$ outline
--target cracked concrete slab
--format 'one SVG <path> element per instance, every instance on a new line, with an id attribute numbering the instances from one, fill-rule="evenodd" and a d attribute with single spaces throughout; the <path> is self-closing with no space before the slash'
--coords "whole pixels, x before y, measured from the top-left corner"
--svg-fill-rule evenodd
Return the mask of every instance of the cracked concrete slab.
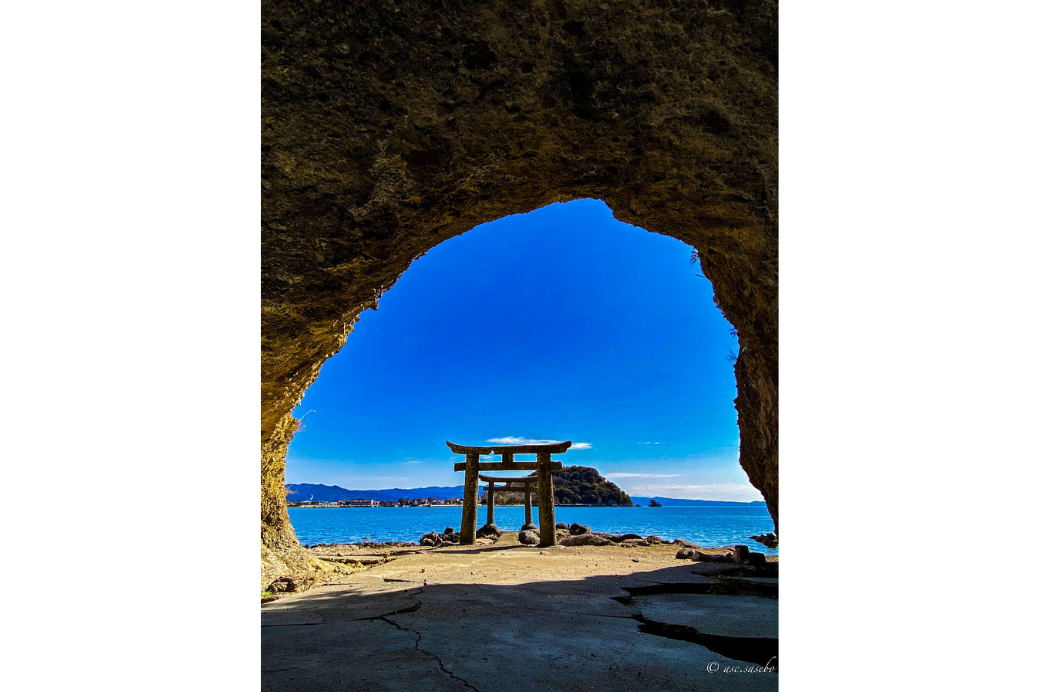
<path id="1" fill-rule="evenodd" d="M 700 644 L 641 632 L 636 600 L 652 601 L 655 618 L 686 625 L 693 623 L 680 612 L 687 609 L 693 594 L 640 596 L 625 604 L 613 599 L 627 595 L 624 588 L 657 584 L 704 584 L 708 577 L 693 574 L 690 562 L 674 560 L 674 546 L 623 548 L 617 546 L 533 549 L 505 541 L 493 547 L 451 547 L 407 555 L 305 593 L 290 595 L 262 607 L 263 689 L 268 690 L 340 690 L 356 687 L 378 690 L 475 690 L 487 692 L 507 682 L 511 690 L 629 690 L 633 689 L 776 690 L 778 674 L 724 674 L 708 672 L 712 663 L 741 667 L 748 662 L 723 656 Z M 712 621 L 715 632 L 736 631 L 742 600 L 767 601 L 757 596 L 701 596 L 727 599 L 714 614 L 709 601 L 696 601 L 697 627 Z M 769 631 L 770 608 L 750 606 L 760 632 Z"/>
<path id="2" fill-rule="evenodd" d="M 754 596 L 686 594 L 661 594 L 633 597 L 632 605 L 645 617 L 652 620 L 695 628 L 703 633 L 732 637 L 765 637 L 778 638 L 778 600 Z"/>

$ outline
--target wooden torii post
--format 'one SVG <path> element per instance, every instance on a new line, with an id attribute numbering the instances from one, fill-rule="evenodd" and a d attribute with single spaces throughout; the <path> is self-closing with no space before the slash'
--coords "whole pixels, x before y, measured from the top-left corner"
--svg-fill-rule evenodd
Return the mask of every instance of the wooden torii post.
<path id="1" fill-rule="evenodd" d="M 454 471 L 465 471 L 462 523 L 460 534 L 460 545 L 472 544 L 476 541 L 477 505 L 477 495 L 480 471 L 530 470 L 535 472 L 538 489 L 540 547 L 556 546 L 554 501 L 553 496 L 554 492 L 551 471 L 563 469 L 562 462 L 551 460 L 551 454 L 564 454 L 571 445 L 571 441 L 549 444 L 517 445 L 500 445 L 485 447 L 458 445 L 446 440 L 447 446 L 455 453 L 466 455 L 466 462 L 454 464 Z M 537 462 L 514 462 L 514 454 L 537 454 Z M 502 462 L 480 462 L 480 455 L 502 455 Z M 531 515 L 528 511 L 528 524 Z"/>

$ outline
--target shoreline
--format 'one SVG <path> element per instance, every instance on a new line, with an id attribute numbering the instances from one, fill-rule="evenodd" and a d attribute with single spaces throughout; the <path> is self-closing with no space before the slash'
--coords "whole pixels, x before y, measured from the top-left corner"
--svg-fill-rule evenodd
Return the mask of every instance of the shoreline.
<path id="1" fill-rule="evenodd" d="M 682 538 L 664 539 L 653 534 L 644 536 L 634 533 L 623 534 L 593 531 L 588 525 L 558 523 L 556 527 L 556 547 L 607 547 L 636 548 L 656 546 L 670 546 L 678 549 L 675 559 L 690 559 L 751 565 L 757 569 L 779 559 L 778 545 L 769 545 L 755 537 L 748 537 L 770 552 L 753 551 L 748 544 L 734 543 L 718 546 L 704 546 Z M 464 548 L 471 547 L 460 545 L 460 534 L 449 526 L 443 534 L 437 531 L 425 532 L 419 542 L 397 540 L 383 541 L 325 542 L 301 545 L 319 559 L 342 558 L 342 551 L 372 550 L 383 553 L 384 557 L 394 554 L 449 547 Z M 539 548 L 536 531 L 503 531 L 491 526 L 489 531 L 483 535 L 478 534 L 475 546 L 503 544 L 513 544 Z"/>
<path id="2" fill-rule="evenodd" d="M 400 541 L 363 541 L 352 543 L 326 543 L 303 545 L 304 550 L 323 565 L 318 572 L 283 576 L 265 587 L 261 597 L 262 605 L 331 585 L 342 584 L 345 577 L 354 576 L 405 558 L 417 558 L 468 553 L 493 555 L 501 550 L 508 550 L 518 559 L 540 561 L 539 555 L 598 555 L 610 561 L 618 559 L 640 562 L 640 555 L 654 555 L 656 560 L 675 566 L 689 566 L 699 570 L 773 580 L 778 577 L 779 554 L 763 554 L 738 544 L 714 547 L 699 545 L 683 539 L 664 541 L 654 536 L 641 537 L 635 534 L 614 535 L 594 532 L 572 534 L 569 529 L 557 528 L 558 545 L 546 547 L 521 541 L 521 532 L 506 531 L 478 538 L 473 546 L 445 540 L 451 535 L 428 533 L 420 543 Z M 594 575 L 612 574 L 598 569 L 599 563 L 591 564 L 583 560 L 584 565 L 576 565 L 584 578 Z M 490 571 L 484 571 L 484 578 L 491 576 Z M 436 535 L 436 540 L 425 540 Z"/>
<path id="3" fill-rule="evenodd" d="M 767 516 L 758 517 L 758 512 L 741 508 L 694 508 L 686 507 L 664 508 L 633 507 L 622 511 L 610 507 L 560 506 L 558 510 L 557 529 L 562 522 L 569 527 L 575 523 L 603 534 L 638 534 L 641 539 L 650 536 L 667 543 L 678 540 L 689 544 L 714 547 L 741 544 L 770 555 L 777 555 L 776 547 L 755 539 L 756 535 L 766 536 L 774 530 Z M 449 526 L 459 531 L 459 507 L 447 507 L 446 511 L 430 510 L 387 512 L 312 512 L 291 510 L 296 537 L 302 546 L 384 543 L 417 543 L 428 532 L 440 532 Z M 516 530 L 523 522 L 522 507 L 501 507 L 502 516 L 496 516 L 499 531 Z M 477 526 L 486 524 L 486 507 L 481 507 Z"/>
<path id="4" fill-rule="evenodd" d="M 288 509 L 318 508 L 371 509 L 438 508 L 443 507 L 460 508 L 464 505 L 460 503 L 456 504 L 422 505 L 395 505 L 391 506 L 379 505 L 351 505 L 332 503 L 324 503 L 322 504 L 287 504 Z M 557 504 L 553 507 L 616 508 L 620 509 L 635 508 L 641 508 L 641 505 L 603 505 L 581 504 Z M 524 503 L 514 504 L 508 504 L 496 503 L 496 508 L 505 507 L 524 507 Z M 687 507 L 683 505 L 662 505 L 662 507 Z M 484 503 L 477 507 L 487 507 Z M 537 508 L 536 502 L 533 507 Z"/>
<path id="5" fill-rule="evenodd" d="M 568 507 L 623 509 L 675 508 L 688 509 L 746 508 L 757 507 L 765 507 L 764 504 L 752 503 L 720 503 L 715 504 L 689 505 L 674 505 L 664 504 L 659 506 L 641 505 L 636 504 L 630 505 L 569 504 L 555 503 L 555 508 Z M 295 504 L 289 503 L 287 509 L 325 508 L 373 509 L 436 508 L 442 507 L 461 508 L 461 503 L 456 504 L 380 505 L 352 505 L 333 503 Z M 496 501 L 496 508 L 507 507 L 524 507 L 523 503 L 514 504 L 506 503 L 500 503 Z M 482 503 L 477 507 L 485 507 L 488 505 Z M 533 507 L 537 508 L 537 503 L 533 503 Z"/>

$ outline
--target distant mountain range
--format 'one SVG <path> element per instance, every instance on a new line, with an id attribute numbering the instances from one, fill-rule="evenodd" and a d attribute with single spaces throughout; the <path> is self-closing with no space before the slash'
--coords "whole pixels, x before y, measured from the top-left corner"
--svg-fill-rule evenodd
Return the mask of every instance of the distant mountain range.
<path id="1" fill-rule="evenodd" d="M 292 491 L 287 497 L 288 502 L 332 502 L 351 499 L 372 499 L 378 501 L 395 501 L 401 498 L 415 499 L 424 498 L 446 499 L 463 497 L 463 486 L 439 486 L 405 489 L 397 488 L 373 490 L 351 490 L 332 485 L 301 483 L 303 484 L 289 484 L 285 487 Z M 737 506 L 764 505 L 764 501 L 738 502 L 681 499 L 661 497 L 642 497 L 631 496 L 632 503 L 648 506 L 652 499 L 666 506 Z"/>
<path id="2" fill-rule="evenodd" d="M 415 499 L 426 498 L 446 499 L 462 497 L 463 485 L 446 487 L 438 486 L 407 489 L 351 490 L 332 485 L 301 483 L 303 484 L 287 484 L 287 488 L 292 491 L 287 497 L 287 502 L 332 502 L 351 499 L 372 499 L 378 501 L 395 501 L 401 498 Z"/>

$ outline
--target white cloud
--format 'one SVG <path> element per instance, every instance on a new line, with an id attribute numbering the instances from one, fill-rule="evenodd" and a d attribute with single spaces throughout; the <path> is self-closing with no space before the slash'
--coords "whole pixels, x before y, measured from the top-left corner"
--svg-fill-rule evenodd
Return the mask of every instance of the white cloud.
<path id="1" fill-rule="evenodd" d="M 639 442 L 638 444 L 651 445 L 657 445 L 661 444 L 658 442 L 654 442 L 647 441 L 643 442 Z"/>
<path id="2" fill-rule="evenodd" d="M 611 473 L 605 474 L 605 478 L 673 478 L 680 477 L 680 474 L 665 474 L 639 473 L 619 472 L 617 473 Z"/>
<path id="3" fill-rule="evenodd" d="M 503 437 L 491 438 L 486 441 L 493 444 L 512 445 L 534 445 L 557 444 L 563 441 L 558 440 L 544 439 L 534 439 L 523 437 L 509 436 Z M 592 447 L 591 443 L 583 442 L 572 443 L 571 450 L 586 450 Z"/>
<path id="4" fill-rule="evenodd" d="M 406 464 L 420 464 L 423 462 L 416 460 L 411 460 L 413 461 L 409 461 L 403 462 Z"/>
<path id="5" fill-rule="evenodd" d="M 494 444 L 513 445 L 553 444 L 562 442 L 558 440 L 538 439 L 532 439 L 523 437 L 509 436 L 504 437 L 491 438 L 486 441 Z"/>

